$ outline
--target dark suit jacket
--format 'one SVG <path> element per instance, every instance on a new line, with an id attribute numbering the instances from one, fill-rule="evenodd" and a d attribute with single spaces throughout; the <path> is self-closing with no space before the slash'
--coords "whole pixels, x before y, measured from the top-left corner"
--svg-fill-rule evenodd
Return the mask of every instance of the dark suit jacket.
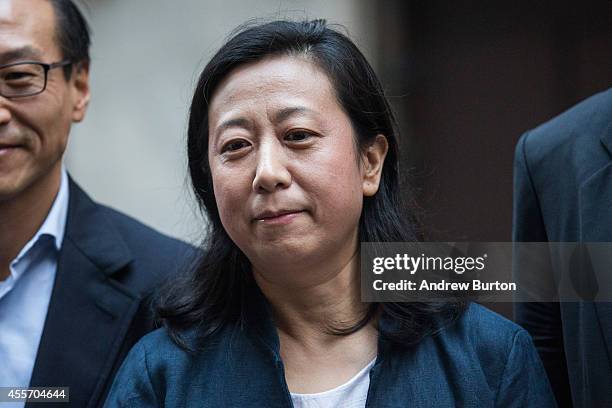
<path id="1" fill-rule="evenodd" d="M 612 88 L 586 100 L 549 122 L 523 135 L 518 144 L 515 157 L 515 181 L 513 238 L 517 241 L 584 242 L 612 241 Z M 570 406 L 570 392 L 575 407 L 612 407 L 612 303 L 532 303 L 516 304 L 516 320 L 531 333 L 547 370 L 560 405 Z"/>
<path id="2" fill-rule="evenodd" d="M 529 335 L 515 324 L 476 304 L 471 304 L 463 316 L 434 336 L 428 336 L 416 346 L 405 347 L 390 343 L 384 336 L 379 339 L 377 359 L 369 375 L 370 382 L 365 406 L 369 408 L 430 408 L 464 407 L 547 408 L 556 406 L 546 375 Z M 199 352 L 188 353 L 173 343 L 165 329 L 160 329 L 146 336 L 133 348 L 117 376 L 107 400 L 106 408 L 148 408 L 152 407 L 183 408 L 189 407 L 292 408 L 291 397 L 286 383 L 278 336 L 265 297 L 254 287 L 247 291 L 244 322 L 229 325 L 206 341 Z M 198 346 L 198 328 L 186 334 L 187 343 L 192 349 Z M 399 322 L 384 318 L 379 322 L 387 331 L 398 330 Z"/>
<path id="3" fill-rule="evenodd" d="M 115 373 L 131 346 L 142 336 L 154 328 L 147 297 L 164 278 L 187 264 L 194 253 L 192 248 L 182 242 L 169 238 L 118 212 L 94 202 L 70 179 L 69 205 L 65 235 L 59 255 L 57 271 L 48 311 L 31 379 L 30 386 L 70 386 L 70 404 L 57 404 L 63 407 L 96 407 L 102 404 Z M 27 406 L 50 407 L 54 404 L 27 404 Z"/>

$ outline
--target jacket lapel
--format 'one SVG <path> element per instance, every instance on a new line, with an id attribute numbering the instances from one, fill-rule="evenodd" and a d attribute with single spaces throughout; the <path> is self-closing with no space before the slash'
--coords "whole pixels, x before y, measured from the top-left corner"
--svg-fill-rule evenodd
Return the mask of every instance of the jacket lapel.
<path id="1" fill-rule="evenodd" d="M 607 164 L 585 182 L 580 188 L 580 241 L 585 242 L 612 242 L 612 159 Z M 608 355 L 612 357 L 612 303 L 604 303 L 600 302 L 594 304 L 599 320 L 608 351 Z M 612 121 L 601 135 L 601 143 L 612 158 Z"/>
<path id="2" fill-rule="evenodd" d="M 113 363 L 140 302 L 140 297 L 113 279 L 112 275 L 119 271 L 131 262 L 132 256 L 121 236 L 83 191 L 70 180 L 70 198 L 65 238 L 60 252 L 57 272 L 48 312 L 31 380 L 30 386 L 70 386 L 70 401 L 73 406 L 87 406 L 98 399 L 97 395 L 103 390 L 105 381 L 113 367 Z"/>

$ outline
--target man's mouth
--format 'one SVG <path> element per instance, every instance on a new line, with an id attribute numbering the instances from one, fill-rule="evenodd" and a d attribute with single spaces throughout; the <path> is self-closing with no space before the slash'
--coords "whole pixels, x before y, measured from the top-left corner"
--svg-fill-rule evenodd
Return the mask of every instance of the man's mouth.
<path id="1" fill-rule="evenodd" d="M 6 155 L 16 150 L 17 149 L 22 147 L 21 145 L 13 144 L 0 144 L 0 155 Z"/>

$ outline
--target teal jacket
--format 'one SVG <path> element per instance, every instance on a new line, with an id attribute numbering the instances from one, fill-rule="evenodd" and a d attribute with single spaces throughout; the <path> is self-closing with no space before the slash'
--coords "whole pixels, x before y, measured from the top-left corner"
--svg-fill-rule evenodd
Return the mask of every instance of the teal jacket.
<path id="1" fill-rule="evenodd" d="M 529 335 L 515 324 L 476 304 L 471 304 L 460 319 L 434 336 L 428 337 L 413 348 L 394 346 L 381 337 L 377 359 L 371 373 L 366 407 L 505 407 L 532 407 L 543 408 L 556 406 L 546 375 Z M 229 327 L 207 342 L 201 352 L 188 353 L 173 343 L 165 329 L 158 330 L 145 337 L 133 348 L 115 380 L 105 407 L 292 407 L 279 350 L 279 340 L 263 296 L 259 293 L 249 300 L 248 314 L 245 325 Z M 194 340 L 198 333 L 194 331 L 188 334 Z"/>

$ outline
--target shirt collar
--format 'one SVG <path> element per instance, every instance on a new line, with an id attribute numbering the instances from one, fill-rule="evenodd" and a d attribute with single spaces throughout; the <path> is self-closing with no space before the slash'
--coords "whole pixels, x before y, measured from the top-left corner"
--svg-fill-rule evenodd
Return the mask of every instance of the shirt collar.
<path id="1" fill-rule="evenodd" d="M 49 237 L 53 240 L 55 249 L 59 251 L 63 241 L 68 210 L 69 194 L 68 177 L 65 169 L 62 165 L 61 174 L 60 188 L 49 212 L 42 225 L 36 233 L 22 249 L 13 262 L 14 263 L 19 262 L 40 239 L 45 236 Z"/>
<path id="2" fill-rule="evenodd" d="M 68 210 L 69 195 L 68 178 L 65 168 L 62 165 L 60 188 L 58 193 L 49 213 L 39 230 L 34 237 L 34 243 L 41 235 L 50 235 L 54 240 L 55 248 L 59 251 L 62 245 L 64 236 Z"/>

